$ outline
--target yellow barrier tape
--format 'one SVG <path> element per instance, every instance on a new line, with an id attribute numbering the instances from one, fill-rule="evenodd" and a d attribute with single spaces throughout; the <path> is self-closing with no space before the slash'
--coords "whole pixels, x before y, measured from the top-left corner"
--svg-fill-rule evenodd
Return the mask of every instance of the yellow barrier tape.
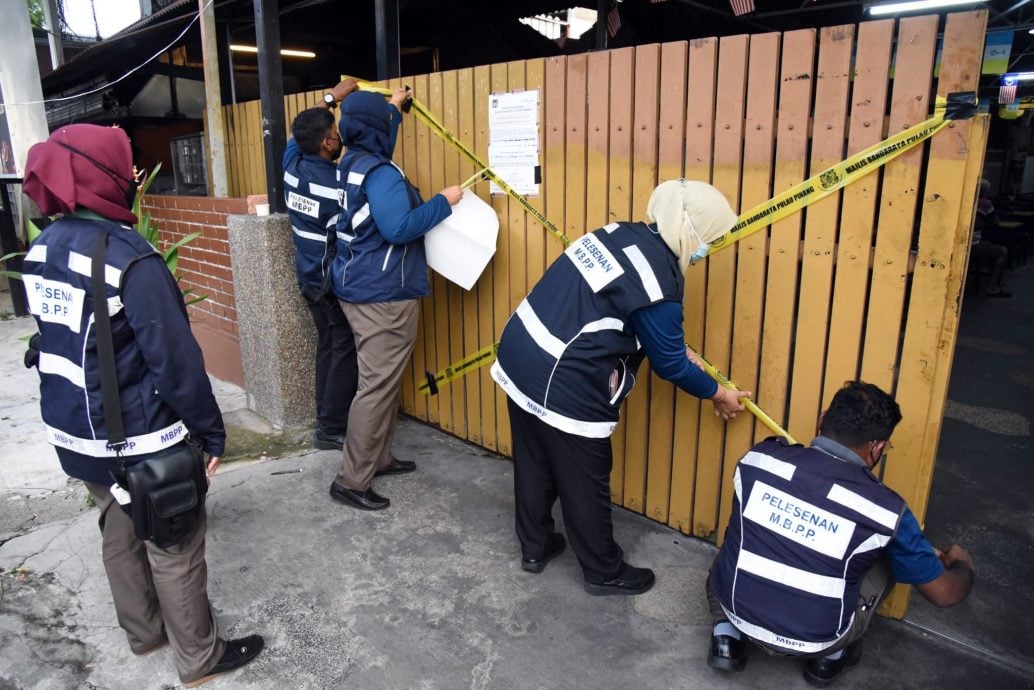
<path id="1" fill-rule="evenodd" d="M 855 154 L 763 203 L 750 209 L 739 216 L 737 222 L 729 232 L 707 245 L 701 245 L 690 260 L 694 263 L 751 235 L 821 199 L 865 176 L 929 138 L 949 124 L 948 98 L 938 97 L 935 103 L 935 115 L 923 122 L 909 128 Z"/>
<path id="2" fill-rule="evenodd" d="M 934 117 L 907 129 L 857 153 L 788 190 L 740 215 L 736 224 L 727 234 L 708 245 L 703 245 L 693 257 L 694 263 L 792 214 L 868 174 L 934 135 L 952 120 L 948 102 L 954 98 L 957 107 L 960 103 L 969 108 L 966 112 L 972 114 L 976 99 L 975 94 L 956 94 L 948 99 L 936 97 Z M 429 113 L 424 105 L 412 98 L 412 109 L 420 120 L 464 155 L 481 171 L 465 182 L 465 187 L 481 175 L 490 179 L 520 204 L 567 247 L 571 241 L 523 196 L 519 194 Z M 425 381 L 417 387 L 424 394 L 438 394 L 438 384 L 447 384 L 495 360 L 499 344 L 494 343 L 448 366 L 437 373 L 427 372 Z M 769 430 L 796 445 L 796 440 L 753 401 L 743 397 L 744 406 Z M 739 391 L 738 387 L 700 354 L 694 350 L 706 373 L 727 389 Z M 391 96 L 394 90 L 356 79 L 360 89 Z"/>
<path id="3" fill-rule="evenodd" d="M 745 408 L 753 414 L 756 419 L 776 435 L 784 437 L 791 445 L 798 442 L 759 406 L 748 398 L 741 398 Z M 718 382 L 718 384 L 730 390 L 737 391 L 741 390 L 719 370 L 694 349 L 692 350 L 702 365 L 705 372 Z"/>
<path id="4" fill-rule="evenodd" d="M 477 169 L 482 170 L 482 174 L 496 184 L 508 195 L 516 201 L 541 224 L 548 231 L 561 241 L 565 248 L 570 244 L 570 240 L 550 221 L 523 196 L 514 189 L 489 166 L 431 115 L 424 105 L 415 98 L 411 98 L 411 108 L 415 115 L 433 131 L 451 144 L 473 163 Z M 357 80 L 360 89 L 390 96 L 394 93 L 391 89 L 384 88 L 368 82 Z"/>
<path id="5" fill-rule="evenodd" d="M 423 393 L 438 394 L 438 384 L 449 383 L 465 375 L 471 371 L 491 363 L 496 359 L 499 344 L 495 343 L 479 350 L 472 354 L 452 364 L 436 374 L 428 372 L 425 381 L 418 386 L 418 391 Z"/>

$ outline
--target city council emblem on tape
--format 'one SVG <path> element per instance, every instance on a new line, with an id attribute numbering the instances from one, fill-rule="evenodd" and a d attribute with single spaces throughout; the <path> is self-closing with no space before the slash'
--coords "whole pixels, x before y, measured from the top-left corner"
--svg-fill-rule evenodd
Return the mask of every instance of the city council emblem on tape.
<path id="1" fill-rule="evenodd" d="M 823 190 L 829 190 L 835 188 L 841 179 L 840 175 L 834 170 L 827 170 L 820 175 L 820 183 Z"/>

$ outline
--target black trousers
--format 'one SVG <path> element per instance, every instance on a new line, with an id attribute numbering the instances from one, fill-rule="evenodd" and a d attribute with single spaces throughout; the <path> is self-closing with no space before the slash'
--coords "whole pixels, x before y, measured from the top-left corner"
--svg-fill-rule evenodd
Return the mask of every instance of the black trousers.
<path id="1" fill-rule="evenodd" d="M 516 530 L 524 558 L 538 559 L 544 555 L 555 528 L 552 513 L 553 504 L 559 497 L 569 542 L 588 581 L 600 583 L 617 576 L 622 569 L 622 551 L 614 540 L 611 513 L 610 474 L 612 466 L 611 439 L 593 439 L 566 433 L 547 425 L 508 398 L 508 406 L 513 444 Z"/>
<path id="2" fill-rule="evenodd" d="M 302 288 L 302 294 L 312 315 L 318 335 L 316 355 L 315 384 L 318 426 L 325 433 L 331 435 L 344 435 L 347 430 L 349 410 L 356 393 L 358 384 L 358 368 L 355 341 L 350 325 L 333 295 L 321 294 L 310 288 Z"/>

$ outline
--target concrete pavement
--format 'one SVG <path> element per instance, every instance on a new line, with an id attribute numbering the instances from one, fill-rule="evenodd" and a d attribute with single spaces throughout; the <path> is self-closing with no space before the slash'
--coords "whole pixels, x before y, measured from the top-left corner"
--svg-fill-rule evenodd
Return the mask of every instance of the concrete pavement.
<path id="1" fill-rule="evenodd" d="M 537 576 L 520 571 L 513 527 L 511 466 L 508 462 L 409 419 L 402 421 L 396 441 L 396 455 L 419 463 L 417 473 L 376 480 L 375 487 L 393 500 L 387 512 L 365 513 L 335 503 L 326 494 L 340 458 L 336 452 L 294 451 L 281 458 L 232 463 L 219 471 L 209 498 L 209 589 L 224 635 L 265 634 L 268 649 L 244 670 L 210 683 L 211 688 L 590 688 L 599 687 L 694 688 L 805 688 L 798 663 L 753 652 L 743 674 L 728 675 L 709 670 L 704 661 L 710 628 L 701 588 L 715 548 L 616 507 L 616 534 L 631 563 L 653 567 L 659 579 L 653 591 L 638 597 L 591 597 L 582 590 L 579 569 L 569 549 Z M 84 488 L 63 478 L 50 448 L 38 446 L 30 408 L 35 391 L 34 373 L 13 366 L 22 349 L 17 337 L 32 330 L 30 320 L 0 321 L 3 415 L 19 423 L 0 425 L 1 505 L 26 505 L 29 496 L 60 507 L 0 530 L 0 688 L 169 688 L 178 686 L 171 653 L 167 648 L 144 658 L 133 657 L 115 620 L 101 561 L 95 511 L 86 506 Z M 835 687 L 923 688 L 1032 687 L 1029 659 L 1011 658 L 1000 664 L 901 623 L 880 619 L 866 639 L 864 661 Z"/>

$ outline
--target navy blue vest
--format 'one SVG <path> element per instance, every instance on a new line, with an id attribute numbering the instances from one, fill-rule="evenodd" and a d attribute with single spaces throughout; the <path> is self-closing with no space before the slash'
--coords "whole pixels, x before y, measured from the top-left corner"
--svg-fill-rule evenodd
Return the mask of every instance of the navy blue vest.
<path id="1" fill-rule="evenodd" d="M 341 209 L 337 225 L 337 239 L 336 254 L 332 264 L 333 290 L 338 298 L 347 302 L 366 303 L 408 300 L 426 296 L 430 293 L 423 237 L 401 245 L 390 244 L 381 234 L 372 215 L 363 185 L 366 176 L 376 168 L 389 164 L 399 171 L 408 189 L 410 208 L 416 208 L 421 202 L 419 195 L 405 177 L 404 173 L 388 159 L 371 153 L 350 149 L 343 157 L 338 168 Z"/>
<path id="2" fill-rule="evenodd" d="M 334 238 L 339 210 L 339 193 L 337 187 L 337 171 L 334 163 L 318 156 L 302 155 L 299 149 L 298 155 L 287 162 L 283 174 L 285 200 L 292 228 L 296 254 L 296 273 L 300 285 L 323 293 L 329 288 L 330 274 L 329 270 L 334 250 Z"/>
<path id="3" fill-rule="evenodd" d="M 550 425 L 565 432 L 591 438 L 607 438 L 618 422 L 620 405 L 635 384 L 635 375 L 644 355 L 628 318 L 634 310 L 663 301 L 682 301 L 685 282 L 676 258 L 656 233 L 643 223 L 614 223 L 576 239 L 548 269 L 505 326 L 492 376 L 513 401 Z"/>
<path id="4" fill-rule="evenodd" d="M 815 448 L 787 445 L 784 439 L 771 438 L 757 445 L 739 461 L 734 477 L 735 496 L 732 514 L 723 545 L 710 576 L 711 589 L 734 625 L 744 633 L 771 647 L 791 653 L 817 653 L 832 646 L 850 628 L 858 601 L 860 582 L 894 535 L 906 506 L 904 500 L 884 485 L 866 468 L 839 460 Z"/>
<path id="5" fill-rule="evenodd" d="M 109 233 L 105 273 L 124 426 L 129 445 L 123 455 L 133 456 L 170 447 L 183 440 L 188 432 L 182 420 L 159 398 L 146 364 L 121 309 L 122 274 L 137 260 L 156 253 L 153 247 L 132 229 L 109 222 L 66 217 L 49 226 L 35 241 L 25 257 L 23 278 L 30 308 L 40 330 L 39 372 L 42 415 L 48 440 L 59 449 L 97 458 L 109 458 L 117 455 L 106 448 L 107 431 L 104 424 L 94 331 L 94 311 L 91 290 L 91 248 L 98 235 Z"/>

